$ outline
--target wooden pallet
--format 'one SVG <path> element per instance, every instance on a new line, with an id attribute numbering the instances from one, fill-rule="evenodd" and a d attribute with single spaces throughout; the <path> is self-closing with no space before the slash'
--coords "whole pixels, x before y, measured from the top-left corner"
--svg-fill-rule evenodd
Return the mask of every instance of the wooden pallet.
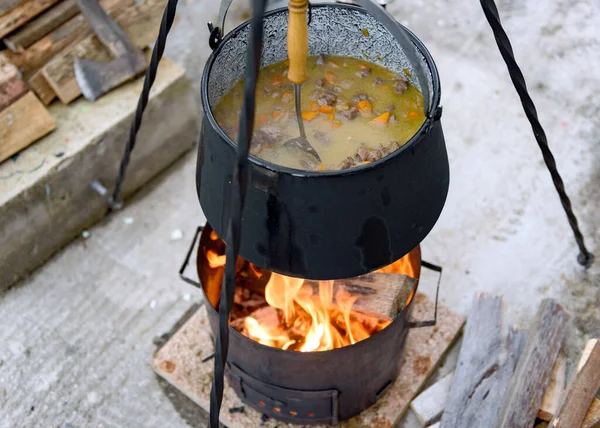
<path id="1" fill-rule="evenodd" d="M 410 330 L 406 343 L 405 360 L 398 378 L 376 404 L 350 420 L 339 424 L 340 427 L 390 427 L 397 423 L 407 409 L 410 402 L 423 387 L 425 383 L 457 338 L 465 322 L 465 318 L 440 305 L 437 326 Z M 152 363 L 153 368 L 158 374 L 183 393 L 207 412 L 209 408 L 210 392 L 213 375 L 213 359 L 203 363 L 202 359 L 213 352 L 213 345 L 206 310 L 203 305 L 171 338 L 156 354 Z M 298 425 L 286 424 L 272 420 L 262 422 L 260 413 L 243 404 L 232 388 L 226 382 L 220 422 L 228 428 L 254 427 L 258 426 L 273 427 L 298 427 Z M 418 320 L 428 319 L 433 313 L 433 303 L 424 295 L 418 293 L 414 300 L 413 319 Z M 238 408 L 244 405 L 244 413 L 229 413 L 229 409 Z"/>

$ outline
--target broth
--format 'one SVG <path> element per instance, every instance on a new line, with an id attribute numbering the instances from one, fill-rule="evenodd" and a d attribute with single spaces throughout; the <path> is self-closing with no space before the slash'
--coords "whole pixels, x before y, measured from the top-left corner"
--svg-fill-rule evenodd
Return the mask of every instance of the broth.
<path id="1" fill-rule="evenodd" d="M 409 83 L 406 78 L 378 65 L 354 58 L 322 55 L 308 57 L 308 79 L 302 86 L 302 115 L 308 140 L 318 153 L 323 163 L 319 165 L 315 158 L 297 149 L 283 146 L 286 141 L 299 136 L 295 110 L 293 85 L 287 78 L 287 60 L 261 68 L 257 82 L 255 126 L 250 151 L 254 155 L 272 163 L 296 169 L 321 170 L 339 170 L 371 162 L 387 155 L 402 146 L 418 131 L 425 119 L 423 99 L 419 90 Z M 243 96 L 243 80 L 240 80 L 219 102 L 213 111 L 219 125 L 233 141 L 237 141 L 240 115 Z"/>

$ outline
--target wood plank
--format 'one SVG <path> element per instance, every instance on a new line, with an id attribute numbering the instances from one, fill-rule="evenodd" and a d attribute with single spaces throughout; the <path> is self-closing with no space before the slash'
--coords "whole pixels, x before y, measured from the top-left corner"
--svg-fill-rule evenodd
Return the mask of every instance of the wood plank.
<path id="1" fill-rule="evenodd" d="M 0 17 L 0 38 L 4 38 L 4 37 L 24 24 L 60 0 L 28 0 L 19 4 L 8 12 L 1 16 Z"/>
<path id="2" fill-rule="evenodd" d="M 548 384 L 551 372 L 559 352 L 565 334 L 567 322 L 570 316 L 561 305 L 551 299 L 544 299 L 541 304 L 528 334 L 528 340 L 520 358 L 503 401 L 498 420 L 498 427 L 507 428 L 530 428 L 533 424 L 541 404 L 543 393 Z"/>
<path id="3" fill-rule="evenodd" d="M 561 352 L 558 356 L 553 368 L 548 385 L 545 390 L 537 417 L 549 423 L 558 410 L 562 395 L 566 388 L 567 362 L 566 356 Z"/>
<path id="4" fill-rule="evenodd" d="M 35 96 L 32 92 L 29 92 L 0 113 L 0 162 L 6 159 L 52 131 L 56 128 L 56 123 L 44 106 Z"/>
<path id="5" fill-rule="evenodd" d="M 411 402 L 410 407 L 415 413 L 417 417 L 424 427 L 428 427 L 441 419 L 448 397 L 452 383 L 453 373 L 449 373 L 444 377 L 433 385 L 421 393 Z"/>
<path id="6" fill-rule="evenodd" d="M 481 400 L 490 392 L 489 381 L 492 375 L 498 371 L 503 347 L 501 334 L 502 330 L 503 298 L 479 293 L 475 297 L 467 321 L 462 345 L 448 400 L 441 421 L 441 427 L 484 426 L 489 425 L 489 416 L 485 410 L 485 403 Z M 488 421 L 482 424 L 475 421 Z"/>
<path id="7" fill-rule="evenodd" d="M 600 428 L 600 400 L 596 396 L 593 400 L 581 426 L 581 428 Z"/>
<path id="8" fill-rule="evenodd" d="M 404 359 L 399 376 L 375 404 L 357 416 L 336 426 L 343 428 L 358 427 L 388 427 L 395 426 L 408 407 L 410 402 L 418 392 L 454 342 L 464 323 L 464 317 L 453 313 L 447 307 L 439 305 L 438 326 L 410 330 L 407 339 Z M 212 352 L 213 344 L 204 305 L 190 319 L 155 355 L 152 365 L 156 372 L 206 411 L 209 405 L 210 384 L 213 373 L 213 363 L 202 363 L 201 359 Z M 278 426 L 277 420 L 270 420 L 265 422 L 261 421 L 261 414 L 245 405 L 245 412 L 239 413 L 221 412 L 221 421 L 227 428 L 241 428 L 262 426 L 268 428 Z M 414 299 L 413 317 L 417 320 L 430 319 L 433 309 L 433 303 L 424 295 L 417 293 Z M 222 409 L 239 407 L 243 404 L 226 379 Z M 317 427 L 326 428 L 319 424 Z"/>
<path id="9" fill-rule="evenodd" d="M 527 331 L 518 328 L 518 326 L 512 326 L 509 330 L 507 339 L 505 345 L 505 358 L 498 371 L 490 376 L 488 384 L 488 391 L 481 396 L 483 405 L 483 410 L 489 415 L 486 419 L 481 415 L 476 415 L 475 420 L 487 420 L 491 422 L 496 422 L 504 398 L 518 362 L 524 349 L 527 338 Z"/>
<path id="10" fill-rule="evenodd" d="M 73 49 L 69 49 L 54 58 L 42 68 L 42 73 L 61 101 L 67 104 L 80 96 L 81 92 L 74 75 L 73 62 L 75 57 L 85 58 L 90 60 L 103 61 L 111 60 L 107 50 L 95 36 L 90 36 L 77 44 Z M 121 13 L 114 21 L 125 31 L 133 45 L 139 48 L 144 48 L 156 39 L 166 0 L 143 0 Z"/>
<path id="11" fill-rule="evenodd" d="M 37 41 L 54 30 L 62 24 L 79 13 L 79 9 L 75 0 L 62 0 L 56 5 L 29 22 L 19 29 L 3 39 L 6 46 L 14 52 L 22 52 Z"/>
<path id="12" fill-rule="evenodd" d="M 587 344 L 579 363 L 579 367 L 578 371 L 570 385 L 558 412 L 549 424 L 550 428 L 573 428 L 580 427 L 600 385 L 600 341 L 597 339 L 591 339 Z"/>
<path id="13" fill-rule="evenodd" d="M 25 72 L 36 71 L 44 65 L 63 50 L 67 51 L 72 49 L 81 41 L 93 34 L 93 31 L 85 19 L 82 14 L 77 14 L 50 33 L 38 40 L 21 53 L 8 52 L 6 53 L 10 60 Z M 134 0 L 101 0 L 100 4 L 113 19 L 134 3 Z"/>
<path id="14" fill-rule="evenodd" d="M 489 414 L 496 415 L 499 411 L 500 404 L 508 386 L 509 382 L 522 350 L 526 341 L 527 335 L 525 331 L 514 326 L 509 329 L 508 336 L 506 340 L 506 354 L 504 357 L 504 361 L 499 370 L 490 377 L 490 386 L 486 393 L 484 400 L 487 400 L 486 410 Z M 420 417 L 422 423 L 426 425 L 435 421 L 441 419 L 446 403 L 448 393 L 445 397 L 437 396 L 431 398 L 430 403 L 431 411 L 429 411 L 430 418 Z M 419 413 L 425 413 L 414 409 L 419 418 Z M 439 416 L 437 418 L 433 417 L 434 413 Z M 415 399 L 411 406 L 417 401 Z"/>
<path id="15" fill-rule="evenodd" d="M 4 55 L 0 54 L 0 111 L 12 104 L 21 97 L 28 91 L 27 87 L 21 78 L 18 69 L 6 59 Z"/>
<path id="16" fill-rule="evenodd" d="M 0 0 L 0 15 L 2 15 L 8 12 L 13 9 L 20 4 L 25 2 L 27 0 Z"/>
<path id="17" fill-rule="evenodd" d="M 38 71 L 29 78 L 28 83 L 30 87 L 36 94 L 43 104 L 47 106 L 56 98 L 56 94 L 47 82 L 42 73 Z"/>

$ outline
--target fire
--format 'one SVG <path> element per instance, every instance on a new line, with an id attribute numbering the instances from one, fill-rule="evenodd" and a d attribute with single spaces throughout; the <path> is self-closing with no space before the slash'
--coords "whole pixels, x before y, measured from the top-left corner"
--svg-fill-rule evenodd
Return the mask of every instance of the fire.
<path id="1" fill-rule="evenodd" d="M 409 257 L 405 256 L 396 261 L 395 262 L 380 269 L 376 272 L 389 273 L 399 273 L 407 275 L 413 278 L 417 278 L 418 274 L 415 270 L 413 265 Z"/>
<path id="2" fill-rule="evenodd" d="M 271 273 L 264 290 L 264 299 L 261 308 L 242 315 L 235 321 L 235 327 L 248 337 L 262 344 L 282 349 L 303 352 L 326 351 L 357 343 L 366 339 L 389 325 L 393 321 L 388 318 L 374 316 L 352 308 L 358 297 L 354 296 L 342 287 L 338 287 L 334 294 L 334 281 L 308 282 L 301 278 L 290 277 L 275 273 Z M 406 256 L 379 270 L 383 273 L 401 273 L 415 278 L 419 277 L 418 267 L 411 263 L 410 257 Z M 205 252 L 208 265 L 213 269 L 222 268 L 225 264 L 225 255 L 208 249 Z M 250 273 L 253 278 L 262 278 L 263 272 L 251 263 L 246 262 L 244 270 L 238 274 L 245 279 Z M 217 237 L 213 230 L 210 237 L 213 242 Z M 410 302 L 413 297 L 412 293 L 406 304 Z M 255 300 L 248 302 L 254 304 Z"/>
<path id="3" fill-rule="evenodd" d="M 314 292 L 312 286 L 304 284 L 303 279 L 272 273 L 265 289 L 265 299 L 269 306 L 258 311 L 256 317 L 248 316 L 244 319 L 244 328 L 243 333 L 252 339 L 266 345 L 303 352 L 309 352 L 330 350 L 356 343 L 369 337 L 391 323 L 390 319 L 376 319 L 352 309 L 357 297 L 340 288 L 334 297 L 334 281 L 318 281 L 318 292 Z"/>
<path id="4" fill-rule="evenodd" d="M 211 268 L 215 268 L 224 266 L 226 262 L 226 255 L 219 255 L 216 253 L 212 251 L 207 251 L 206 256 L 208 263 Z"/>

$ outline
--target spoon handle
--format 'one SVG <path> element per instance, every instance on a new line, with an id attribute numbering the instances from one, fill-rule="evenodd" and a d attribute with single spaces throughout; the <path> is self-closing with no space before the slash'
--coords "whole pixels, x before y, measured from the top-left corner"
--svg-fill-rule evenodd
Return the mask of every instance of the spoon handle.
<path id="1" fill-rule="evenodd" d="M 302 84 L 307 78 L 308 35 L 307 14 L 307 10 L 308 4 L 307 0 L 289 0 L 288 8 L 289 12 L 288 25 L 288 34 L 287 41 L 289 62 L 288 79 L 295 84 Z"/>

